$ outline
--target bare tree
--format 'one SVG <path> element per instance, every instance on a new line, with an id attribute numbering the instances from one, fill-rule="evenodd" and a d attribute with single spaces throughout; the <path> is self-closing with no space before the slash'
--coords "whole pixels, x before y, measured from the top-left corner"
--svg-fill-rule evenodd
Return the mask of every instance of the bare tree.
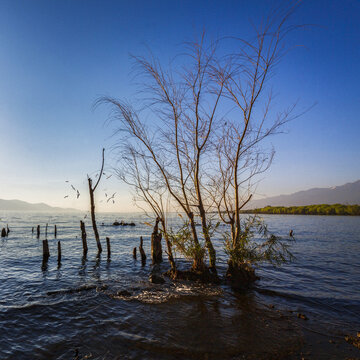
<path id="1" fill-rule="evenodd" d="M 241 220 L 241 210 L 251 198 L 256 176 L 269 168 L 274 152 L 260 146 L 267 137 L 277 133 L 290 118 L 293 107 L 274 118 L 270 113 L 271 93 L 266 91 L 266 83 L 285 51 L 283 44 L 284 37 L 294 28 L 286 23 L 296 7 L 292 7 L 284 13 L 274 13 L 257 30 L 254 39 L 249 41 L 235 37 L 224 38 L 208 44 L 203 33 L 199 41 L 186 44 L 186 54 L 181 59 L 181 63 L 174 71 L 171 67 L 164 69 L 154 57 L 133 57 L 143 81 L 141 85 L 142 103 L 141 109 L 124 101 L 107 97 L 99 99 L 100 103 L 110 104 L 112 111 L 111 119 L 120 122 L 114 133 L 120 138 L 117 146 L 126 162 L 127 170 L 122 172 L 124 180 L 136 189 L 138 200 L 143 200 L 149 205 L 156 217 L 163 219 L 163 200 L 167 195 L 171 200 L 171 204 L 186 215 L 185 229 L 182 233 L 185 241 L 189 241 L 194 270 L 205 271 L 205 266 L 203 246 L 207 249 L 210 269 L 216 274 L 216 254 L 211 237 L 213 212 L 217 210 L 220 220 L 230 228 L 231 242 L 234 249 L 238 249 L 244 239 Z M 230 43 L 234 51 L 226 54 L 223 47 L 228 48 Z M 162 220 L 164 235 L 169 231 Z M 201 224 L 201 233 L 196 226 L 197 219 Z M 230 255 L 231 266 L 236 266 L 233 260 Z M 171 254 L 171 242 L 167 250 Z"/>

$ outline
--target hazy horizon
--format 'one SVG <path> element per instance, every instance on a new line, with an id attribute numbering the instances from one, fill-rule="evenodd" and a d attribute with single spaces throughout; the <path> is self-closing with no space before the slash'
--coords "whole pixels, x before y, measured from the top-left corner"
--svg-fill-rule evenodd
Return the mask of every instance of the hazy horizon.
<path id="1" fill-rule="evenodd" d="M 258 24 L 260 16 L 265 16 L 273 5 L 267 0 L 211 2 L 200 1 L 164 2 L 70 1 L 24 1 L 5 0 L 0 3 L 0 130 L 2 137 L 0 144 L 0 199 L 14 199 L 66 208 L 88 209 L 87 174 L 94 177 L 101 164 L 101 148 L 106 147 L 106 174 L 116 160 L 110 149 L 113 144 L 111 128 L 103 126 L 108 114 L 105 108 L 93 109 L 94 100 L 103 95 L 131 99 L 136 91 L 130 54 L 147 55 L 147 46 L 166 64 L 178 54 L 184 41 L 190 41 L 204 29 L 211 40 L 228 35 L 250 36 L 252 29 L 251 21 Z M 360 163 L 354 160 L 358 154 L 358 135 L 360 131 L 358 94 L 360 49 L 356 46 L 360 38 L 360 3 L 353 0 L 334 2 L 319 0 L 314 2 L 304 2 L 293 16 L 292 22 L 298 24 L 314 24 L 295 32 L 291 40 L 292 48 L 277 68 L 273 81 L 274 109 L 284 109 L 298 101 L 297 113 L 310 108 L 306 113 L 286 126 L 286 133 L 270 139 L 276 151 L 275 159 L 269 171 L 264 174 L 256 189 L 256 199 L 290 193 L 317 187 L 334 187 L 360 179 Z M 99 184 L 97 192 L 97 209 L 101 212 L 130 212 L 139 210 L 133 205 L 130 189 L 113 176 Z M 115 203 L 106 201 L 115 192 Z M 71 184 L 81 193 L 78 200 Z"/>

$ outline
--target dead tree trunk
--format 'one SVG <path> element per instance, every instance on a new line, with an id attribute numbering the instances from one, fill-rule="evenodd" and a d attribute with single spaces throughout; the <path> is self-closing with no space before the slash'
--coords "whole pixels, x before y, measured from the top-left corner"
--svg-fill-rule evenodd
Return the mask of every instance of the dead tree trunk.
<path id="1" fill-rule="evenodd" d="M 108 237 L 106 237 L 107 249 L 107 258 L 110 259 L 111 255 L 110 240 L 110 238 Z"/>
<path id="2" fill-rule="evenodd" d="M 142 266 L 145 266 L 146 262 L 146 257 L 143 247 L 143 239 L 144 238 L 140 237 L 140 243 L 139 250 L 141 257 Z"/>
<path id="3" fill-rule="evenodd" d="M 62 264 L 61 263 L 61 255 L 62 257 L 61 250 L 61 243 L 59 239 L 58 244 L 58 265 Z"/>
<path id="4" fill-rule="evenodd" d="M 46 239 L 42 241 L 43 245 L 43 262 L 46 263 L 50 255 L 49 251 L 48 240 Z"/>
<path id="5" fill-rule="evenodd" d="M 96 222 L 95 215 L 95 208 L 94 193 L 100 181 L 103 174 L 104 164 L 104 153 L 105 149 L 103 149 L 102 154 L 102 164 L 100 172 L 99 177 L 95 185 L 96 186 L 92 186 L 92 180 L 88 175 L 88 181 L 90 198 L 91 212 L 91 217 L 93 229 L 95 237 L 97 243 L 98 251 L 100 254 L 102 252 L 102 248 L 100 240 Z"/>
<path id="6" fill-rule="evenodd" d="M 162 262 L 162 249 L 161 242 L 162 236 L 160 232 L 158 230 L 158 225 L 160 220 L 161 219 L 157 218 L 151 238 L 151 247 L 152 263 L 154 264 L 158 264 Z"/>
<path id="7" fill-rule="evenodd" d="M 90 178 L 88 178 L 89 190 L 90 195 L 91 211 L 91 217 L 93 229 L 95 237 L 97 243 L 98 251 L 100 254 L 102 252 L 102 248 L 100 240 L 96 222 L 95 213 L 94 191 L 94 190 L 92 187 L 92 179 Z"/>
<path id="8" fill-rule="evenodd" d="M 83 249 L 83 255 L 86 256 L 87 254 L 88 249 L 87 244 L 87 236 L 84 222 L 80 220 L 81 235 L 82 239 Z"/>

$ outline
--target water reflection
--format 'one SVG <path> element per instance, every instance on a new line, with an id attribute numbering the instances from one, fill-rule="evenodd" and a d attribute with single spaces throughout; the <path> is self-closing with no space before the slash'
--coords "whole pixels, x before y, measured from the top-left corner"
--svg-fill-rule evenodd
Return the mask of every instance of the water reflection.
<path id="1" fill-rule="evenodd" d="M 83 277 L 83 279 L 86 275 L 87 271 L 87 256 L 86 254 L 82 256 L 81 265 L 79 268 L 78 272 L 79 276 Z"/>

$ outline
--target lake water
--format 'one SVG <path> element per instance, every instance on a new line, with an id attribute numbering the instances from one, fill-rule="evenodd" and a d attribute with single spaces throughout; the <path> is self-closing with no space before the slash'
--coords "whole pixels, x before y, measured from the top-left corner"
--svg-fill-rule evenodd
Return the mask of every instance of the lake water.
<path id="1" fill-rule="evenodd" d="M 88 218 L 86 218 L 89 251 L 86 260 L 82 256 L 82 246 L 79 222 L 84 216 L 80 214 L 40 214 L 9 212 L 0 214 L 0 228 L 8 223 L 11 230 L 8 238 L 0 239 L 0 359 L 72 359 L 75 355 L 75 349 L 79 349 L 79 359 L 260 359 L 275 358 L 297 358 L 306 351 L 306 358 L 321 359 L 343 359 L 347 356 L 360 356 L 360 351 L 342 340 L 345 334 L 356 334 L 360 329 L 360 217 L 300 216 L 263 215 L 270 230 L 279 235 L 286 236 L 292 228 L 297 241 L 293 244 L 294 262 L 277 269 L 267 265 L 257 270 L 260 279 L 253 290 L 243 294 L 234 293 L 226 284 L 216 286 L 181 282 L 158 285 L 149 283 L 150 265 L 150 237 L 152 229 L 143 223 L 149 220 L 140 214 L 98 214 L 99 230 L 104 250 L 101 257 L 97 257 L 96 246 Z M 144 237 L 144 249 L 149 258 L 145 267 L 132 258 L 132 248 L 139 245 L 139 236 Z M 42 242 L 45 223 L 49 224 L 48 236 L 51 255 L 46 268 L 42 268 Z M 226 258 L 222 250 L 223 244 L 220 236 L 215 241 L 218 252 L 218 268 L 221 276 L 226 272 Z M 135 221 L 136 227 L 110 227 L 115 220 Z M 60 268 L 57 263 L 57 241 L 62 240 L 62 262 Z M 106 258 L 106 235 L 111 239 L 111 261 Z M 40 241 L 30 230 L 41 224 Z M 57 240 L 53 238 L 53 224 L 58 228 Z M 177 255 L 179 266 L 186 266 L 184 259 Z M 297 318 L 297 313 L 306 314 L 307 321 Z M 161 266 L 163 272 L 169 268 L 166 260 Z M 129 293 L 113 296 L 124 289 Z M 82 291 L 67 291 L 86 286 Z"/>

